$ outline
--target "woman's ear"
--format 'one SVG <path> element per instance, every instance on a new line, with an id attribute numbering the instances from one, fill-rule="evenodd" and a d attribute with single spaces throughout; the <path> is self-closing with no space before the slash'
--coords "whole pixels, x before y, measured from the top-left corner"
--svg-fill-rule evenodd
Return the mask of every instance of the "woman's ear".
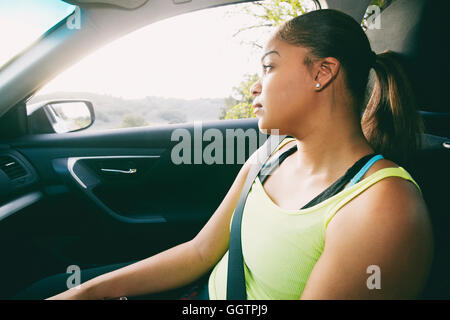
<path id="1" fill-rule="evenodd" d="M 332 57 L 327 57 L 316 62 L 315 69 L 314 67 L 315 72 L 314 81 L 314 86 L 318 91 L 321 90 L 331 83 L 336 77 L 340 69 L 340 62 L 336 58 Z"/>

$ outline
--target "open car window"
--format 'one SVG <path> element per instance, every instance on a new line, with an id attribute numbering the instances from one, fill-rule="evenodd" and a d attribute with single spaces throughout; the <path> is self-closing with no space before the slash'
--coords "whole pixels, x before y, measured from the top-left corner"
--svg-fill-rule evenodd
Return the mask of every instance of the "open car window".
<path id="1" fill-rule="evenodd" d="M 86 130 L 99 130 L 146 126 L 151 126 L 198 121 L 247 118 L 255 117 L 251 107 L 252 98 L 249 89 L 256 80 L 261 69 L 260 60 L 262 46 L 275 25 L 261 23 L 261 16 L 264 11 L 262 4 L 268 5 L 266 0 L 255 3 L 244 3 L 201 10 L 177 16 L 154 23 L 115 41 L 90 55 L 60 75 L 44 87 L 28 101 L 29 105 L 45 100 L 58 99 L 86 99 L 92 101 L 95 111 L 95 123 Z M 295 10 L 298 14 L 316 9 L 316 3 L 311 0 L 303 2 L 302 8 L 285 7 L 285 10 Z"/>

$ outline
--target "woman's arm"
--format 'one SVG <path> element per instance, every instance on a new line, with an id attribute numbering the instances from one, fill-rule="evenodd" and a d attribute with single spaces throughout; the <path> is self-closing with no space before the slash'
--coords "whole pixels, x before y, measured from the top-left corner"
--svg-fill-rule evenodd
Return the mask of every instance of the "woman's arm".
<path id="1" fill-rule="evenodd" d="M 97 299 L 114 298 L 122 296 L 133 296 L 169 290 L 191 283 L 202 276 L 216 264 L 228 249 L 230 220 L 236 206 L 251 165 L 256 155 L 256 151 L 243 165 L 230 189 L 222 202 L 207 223 L 194 239 L 128 266 L 99 276 L 82 284 L 80 289 L 73 288 L 50 298 L 51 299 Z"/>
<path id="2" fill-rule="evenodd" d="M 417 188 L 411 182 L 396 177 L 383 179 L 346 205 L 333 219 L 328 226 L 324 251 L 314 267 L 300 299 L 414 299 L 419 295 L 426 280 L 432 260 L 433 244 L 431 226 L 426 206 Z"/>

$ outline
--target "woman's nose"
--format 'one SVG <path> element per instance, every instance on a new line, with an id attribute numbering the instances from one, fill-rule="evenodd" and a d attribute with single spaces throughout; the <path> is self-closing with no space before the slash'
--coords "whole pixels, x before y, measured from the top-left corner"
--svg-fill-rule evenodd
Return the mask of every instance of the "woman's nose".
<path id="1" fill-rule="evenodd" d="M 260 94 L 261 92 L 261 87 L 260 80 L 259 80 L 251 86 L 250 91 L 253 96 L 256 96 Z"/>

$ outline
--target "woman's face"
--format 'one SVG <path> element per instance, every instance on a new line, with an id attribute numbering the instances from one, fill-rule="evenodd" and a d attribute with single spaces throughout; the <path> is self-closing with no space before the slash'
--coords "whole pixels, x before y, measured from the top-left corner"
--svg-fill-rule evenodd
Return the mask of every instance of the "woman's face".
<path id="1" fill-rule="evenodd" d="M 278 129 L 280 134 L 291 134 L 299 128 L 302 124 L 309 123 L 309 118 L 313 117 L 314 105 L 315 82 L 312 73 L 303 62 L 308 50 L 304 48 L 291 45 L 283 41 L 278 39 L 273 35 L 264 47 L 261 64 L 262 72 L 260 78 L 251 88 L 251 92 L 254 97 L 253 106 L 259 104 L 263 107 L 253 109 L 257 118 L 259 118 L 258 125 L 260 130 L 269 129 Z"/>

